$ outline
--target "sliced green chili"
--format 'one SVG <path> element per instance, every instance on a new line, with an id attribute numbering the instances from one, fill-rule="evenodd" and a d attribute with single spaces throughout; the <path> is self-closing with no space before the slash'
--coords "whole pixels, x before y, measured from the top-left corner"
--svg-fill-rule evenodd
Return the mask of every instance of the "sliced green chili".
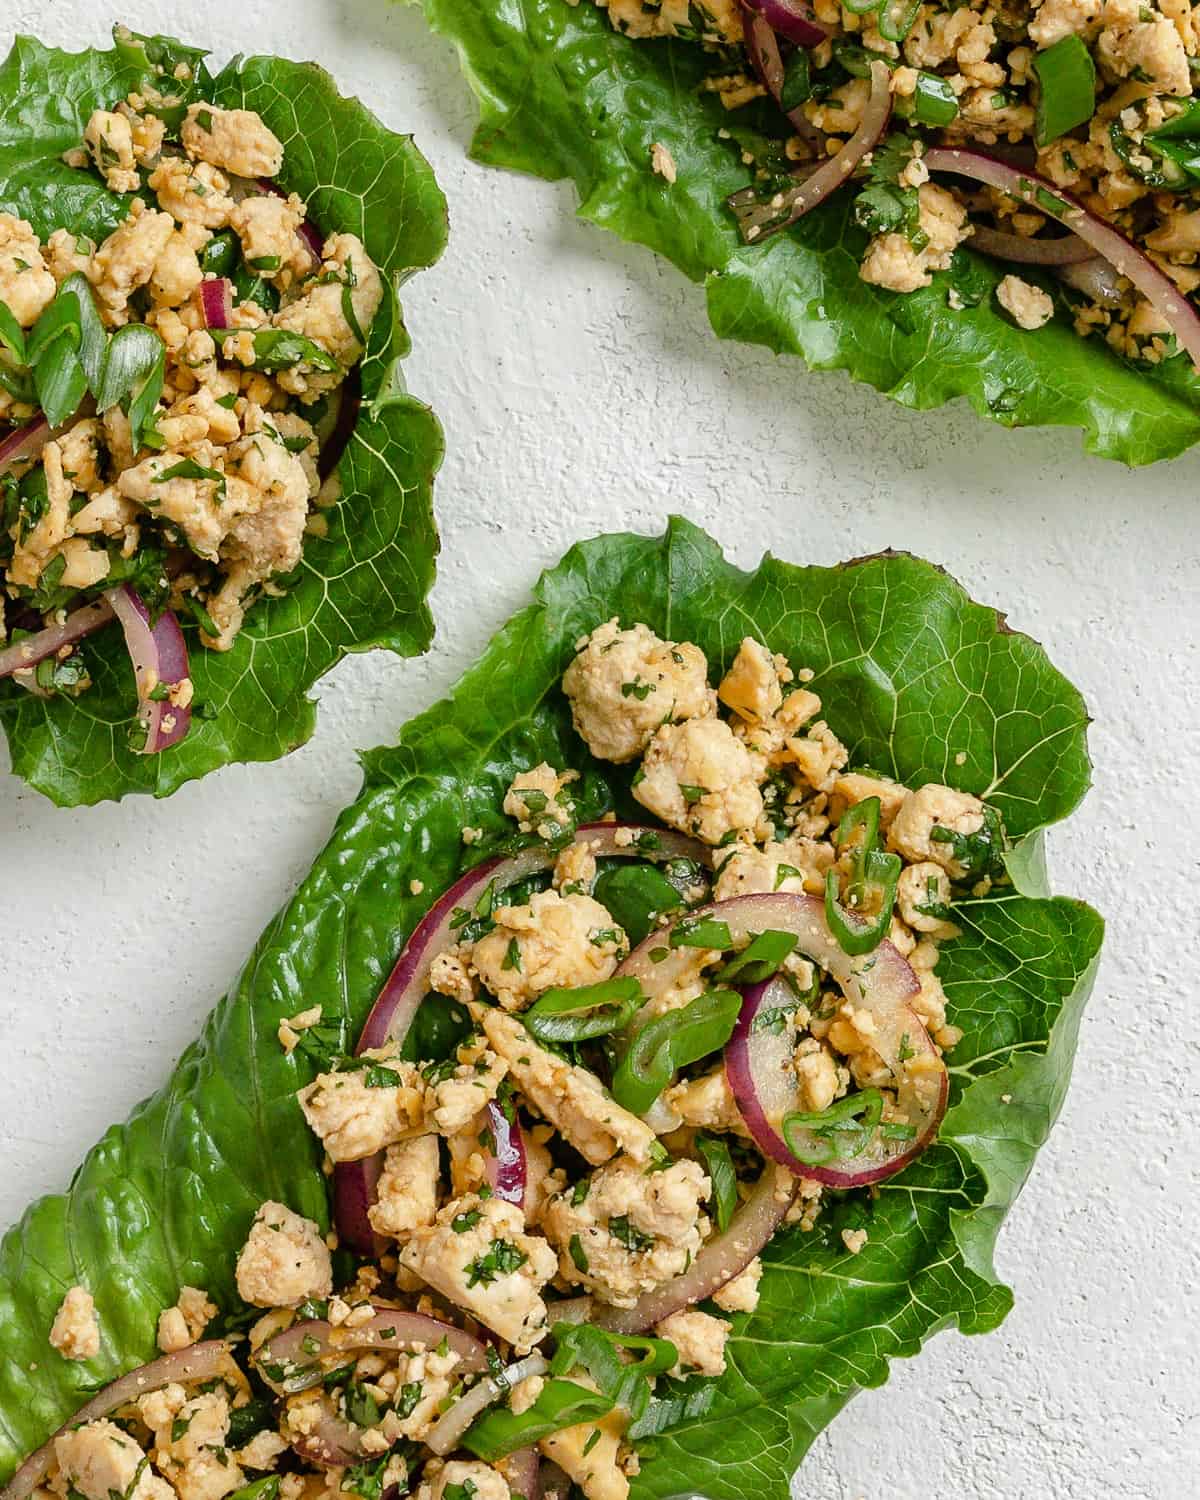
<path id="1" fill-rule="evenodd" d="M 919 69 L 913 94 L 904 98 L 896 97 L 895 106 L 897 114 L 930 127 L 939 128 L 950 124 L 958 115 L 958 99 L 948 80 L 940 75 Z"/>
<path id="2" fill-rule="evenodd" d="M 636 977 L 615 977 L 595 984 L 569 989 L 550 989 L 523 1016 L 524 1024 L 539 1042 L 560 1043 L 577 1042 L 609 1034 L 627 1026 L 646 998 Z"/>
<path id="3" fill-rule="evenodd" d="M 741 1005 L 741 996 L 732 990 L 710 990 L 688 1003 L 651 1021 L 636 1034 L 614 1073 L 612 1090 L 614 1098 L 623 1107 L 638 1115 L 645 1113 L 682 1068 L 723 1047 L 732 1033 Z"/>
<path id="4" fill-rule="evenodd" d="M 752 937 L 750 944 L 713 974 L 713 980 L 719 983 L 757 984 L 771 978 L 797 946 L 798 938 L 794 933 L 770 929 Z"/>
<path id="5" fill-rule="evenodd" d="M 899 43 L 906 39 L 915 22 L 921 6 L 921 0 L 885 0 L 879 12 L 878 29 L 881 35 L 887 40 Z"/>
<path id="6" fill-rule="evenodd" d="M 462 1440 L 462 1446 L 486 1462 L 492 1463 L 565 1428 L 601 1420 L 613 1410 L 615 1403 L 611 1398 L 569 1380 L 554 1378 L 547 1380 L 535 1403 L 520 1415 L 504 1408 L 495 1408 L 488 1412 L 467 1431 Z"/>
<path id="7" fill-rule="evenodd" d="M 886 1139 L 907 1140 L 915 1138 L 915 1127 L 882 1122 L 883 1096 L 879 1089 L 869 1088 L 847 1096 L 822 1111 L 813 1113 L 793 1112 L 784 1117 L 780 1127 L 788 1148 L 804 1165 L 821 1166 L 830 1162 L 851 1160 L 863 1154 L 877 1131 Z"/>
<path id="8" fill-rule="evenodd" d="M 1035 113 L 1035 138 L 1038 146 L 1043 147 L 1091 119 L 1096 109 L 1096 75 L 1094 63 L 1085 43 L 1077 33 L 1071 33 L 1034 55 L 1031 65 L 1038 79 L 1039 90 Z"/>

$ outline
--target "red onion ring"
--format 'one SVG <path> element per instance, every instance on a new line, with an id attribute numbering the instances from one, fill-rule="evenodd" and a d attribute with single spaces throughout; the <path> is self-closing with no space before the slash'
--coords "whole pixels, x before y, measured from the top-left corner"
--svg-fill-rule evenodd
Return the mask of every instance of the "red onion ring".
<path id="1" fill-rule="evenodd" d="M 539 1452 L 535 1445 L 515 1451 L 503 1462 L 503 1471 L 512 1496 L 521 1497 L 525 1500 L 541 1500 L 542 1490 L 540 1480 L 541 1461 Z"/>
<path id="2" fill-rule="evenodd" d="M 44 417 L 39 417 L 13 430 L 0 439 L 0 477 L 24 459 L 35 459 L 50 436 L 50 429 Z"/>
<path id="3" fill-rule="evenodd" d="M 785 70 L 775 33 L 762 15 L 753 10 L 747 0 L 743 0 L 744 35 L 749 61 L 762 82 L 797 133 L 819 150 L 822 156 L 826 156 L 826 134 L 807 119 L 801 106 L 789 111 L 783 109 L 782 92 Z"/>
<path id="4" fill-rule="evenodd" d="M 533 1353 L 504 1369 L 501 1379 L 489 1375 L 474 1385 L 446 1411 L 426 1434 L 422 1441 L 436 1454 L 443 1457 L 459 1448 L 462 1437 L 482 1412 L 505 1396 L 510 1389 L 528 1377 L 543 1375 L 549 1370 L 549 1364 L 541 1354 Z"/>
<path id="5" fill-rule="evenodd" d="M 30 670 L 43 660 L 56 654 L 65 645 L 73 644 L 109 622 L 114 616 L 113 608 L 105 597 L 82 606 L 69 614 L 61 624 L 52 625 L 0 650 L 0 679 L 24 670 Z"/>
<path id="6" fill-rule="evenodd" d="M 982 225 L 974 225 L 968 244 L 970 248 L 999 259 L 1020 263 L 1048 266 L 1064 266 L 1095 259 L 1095 252 L 1075 234 L 1051 239 L 1033 238 L 996 230 Z"/>
<path id="7" fill-rule="evenodd" d="M 1124 291 L 1120 285 L 1120 274 L 1112 264 L 1100 256 L 1092 256 L 1089 260 L 1061 267 L 1056 273 L 1061 281 L 1088 296 L 1091 300 L 1109 306 L 1119 306 L 1124 298 Z"/>
<path id="8" fill-rule="evenodd" d="M 643 1295 L 632 1308 L 621 1308 L 595 1303 L 591 1321 L 599 1326 L 623 1334 L 640 1334 L 669 1316 L 708 1297 L 742 1273 L 767 1244 L 786 1215 L 799 1188 L 791 1174 L 768 1162 L 752 1191 L 734 1215 L 726 1230 L 708 1239 L 685 1273 Z"/>
<path id="9" fill-rule="evenodd" d="M 153 624 L 146 606 L 136 591 L 124 583 L 103 595 L 121 623 L 134 671 L 138 697 L 138 718 L 147 733 L 141 754 L 157 754 L 180 742 L 189 731 L 192 708 L 173 705 L 169 698 L 157 699 L 149 696 L 160 685 L 170 690 L 178 687 L 190 677 L 187 650 L 178 620 L 172 611 L 164 610 Z"/>
<path id="10" fill-rule="evenodd" d="M 26 1500 L 42 1482 L 55 1460 L 54 1444 L 57 1438 L 80 1425 L 107 1417 L 149 1393 L 171 1383 L 186 1385 L 233 1373 L 241 1383 L 242 1377 L 232 1358 L 229 1345 L 223 1340 L 208 1340 L 151 1362 L 125 1374 L 102 1390 L 60 1427 L 52 1437 L 23 1463 L 0 1494 L 0 1500 Z"/>
<path id="11" fill-rule="evenodd" d="M 353 1463 L 363 1455 L 362 1442 L 363 1429 L 331 1412 L 326 1412 L 313 1430 L 292 1441 L 290 1447 L 302 1460 L 321 1468 L 341 1468 Z"/>
<path id="12" fill-rule="evenodd" d="M 206 329 L 228 330 L 232 325 L 233 303 L 233 283 L 226 277 L 215 277 L 203 281 L 199 288 L 200 307 Z"/>
<path id="13" fill-rule="evenodd" d="M 858 128 L 837 154 L 822 164 L 804 180 L 764 203 L 746 204 L 743 190 L 728 200 L 736 215 L 743 238 L 747 243 L 759 241 L 784 229 L 815 208 L 848 180 L 865 155 L 874 148 L 886 130 L 892 107 L 889 70 L 883 62 L 876 60 L 870 64 L 871 83 L 869 96 Z"/>
<path id="14" fill-rule="evenodd" d="M 526 1206 L 527 1162 L 523 1133 L 517 1119 L 510 1120 L 496 1101 L 492 1100 L 486 1106 L 488 1125 L 495 1150 L 488 1150 L 485 1155 L 487 1180 L 496 1197 L 522 1207 Z"/>
<path id="15" fill-rule="evenodd" d="M 945 1110 L 948 1094 L 948 1076 L 923 1024 L 911 1009 L 893 998 L 902 983 L 899 966 L 909 967 L 889 943 L 874 951 L 879 963 L 861 983 L 865 995 L 872 996 L 876 974 L 882 975 L 878 1005 L 869 1007 L 878 1025 L 871 1044 L 892 1072 L 899 1100 L 918 1130 L 908 1143 L 889 1143 L 881 1138 L 859 1160 L 839 1166 L 807 1164 L 792 1154 L 778 1127 L 783 1116 L 800 1107 L 794 1073 L 790 1066 L 791 1038 L 765 1030 L 754 1031 L 754 1021 L 760 1010 L 796 1004 L 793 993 L 778 978 L 747 988 L 736 1028 L 726 1048 L 726 1072 L 737 1106 L 761 1151 L 796 1174 L 839 1188 L 861 1187 L 894 1175 L 921 1153 L 933 1139 Z M 929 1068 L 923 1076 L 937 1075 L 936 1091 L 930 1099 L 913 1087 L 909 1071 L 896 1054 L 897 1028 L 908 1058 L 923 1057 Z M 887 1025 L 879 1026 L 880 1012 L 887 1017 Z M 896 969 L 895 975 L 884 975 L 886 967 Z"/>
<path id="16" fill-rule="evenodd" d="M 484 1371 L 488 1364 L 485 1345 L 455 1325 L 425 1315 L 397 1309 L 378 1308 L 370 1322 L 351 1327 L 345 1324 L 335 1327 L 325 1320 L 302 1320 L 260 1345 L 251 1358 L 259 1375 L 277 1395 L 284 1396 L 306 1390 L 320 1383 L 324 1373 L 319 1365 L 325 1356 L 365 1350 L 400 1351 L 417 1344 L 431 1349 L 445 1340 L 449 1348 L 459 1355 L 463 1374 Z"/>
<path id="17" fill-rule="evenodd" d="M 829 32 L 818 23 L 812 8 L 805 0 L 742 0 L 743 6 L 757 13 L 772 31 L 805 48 L 816 47 L 829 38 Z"/>
<path id="18" fill-rule="evenodd" d="M 1118 229 L 1089 211 L 1077 199 L 1032 171 L 1016 168 L 982 152 L 962 148 L 934 147 L 927 150 L 923 158 L 930 171 L 957 174 L 987 184 L 1053 218 L 1068 228 L 1130 281 L 1164 319 L 1194 364 L 1200 367 L 1200 315 L 1171 279 Z"/>
<path id="19" fill-rule="evenodd" d="M 362 394 L 360 365 L 356 364 L 348 371 L 345 379 L 337 388 L 333 398 L 335 402 L 332 418 L 324 432 L 318 431 L 317 474 L 322 482 L 335 470 L 353 435 L 361 407 Z"/>
<path id="20" fill-rule="evenodd" d="M 472 909 L 494 880 L 498 893 L 532 874 L 553 867 L 557 854 L 542 846 L 528 848 L 511 859 L 487 859 L 458 879 L 430 908 L 410 936 L 366 1020 L 357 1047 L 358 1055 L 393 1042 L 401 1045 L 429 988 L 429 978 L 434 959 L 455 944 L 454 911 Z M 587 843 L 598 856 L 659 860 L 688 857 L 711 869 L 712 852 L 698 841 L 674 832 L 637 825 L 604 822 L 579 826 L 574 841 Z M 341 1240 L 362 1255 L 376 1254 L 378 1243 L 367 1216 L 381 1168 L 376 1157 L 334 1165 L 335 1220 Z M 656 842 L 653 848 L 638 847 L 636 837 L 652 834 Z"/>

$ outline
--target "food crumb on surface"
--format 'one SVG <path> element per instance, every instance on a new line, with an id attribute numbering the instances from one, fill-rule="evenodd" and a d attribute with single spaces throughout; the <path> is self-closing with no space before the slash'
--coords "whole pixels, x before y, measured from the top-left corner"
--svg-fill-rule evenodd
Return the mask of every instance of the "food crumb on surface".
<path id="1" fill-rule="evenodd" d="M 65 1359 L 79 1361 L 94 1358 L 100 1349 L 100 1331 L 93 1297 L 84 1287 L 77 1285 L 68 1290 L 58 1310 L 49 1335 L 49 1342 Z"/>
<path id="2" fill-rule="evenodd" d="M 677 170 L 675 161 L 671 153 L 665 146 L 656 142 L 650 147 L 651 165 L 652 171 L 663 178 L 669 184 L 674 184 L 677 179 Z"/>
<path id="3" fill-rule="evenodd" d="M 425 889 L 424 881 L 414 878 L 409 883 L 409 890 L 411 895 L 417 896 L 423 893 Z"/>
<path id="4" fill-rule="evenodd" d="M 316 1005 L 280 1022 L 277 1033 L 278 1039 L 285 1052 L 290 1055 L 298 1044 L 302 1032 L 318 1024 L 322 1018 L 322 1006 Z"/>
<path id="5" fill-rule="evenodd" d="M 467 845 L 472 845 L 482 840 L 484 836 L 484 830 L 481 828 L 464 825 L 461 830 L 461 838 L 463 843 Z"/>
<path id="6" fill-rule="evenodd" d="M 861 1229 L 846 1229 L 842 1231 L 841 1238 L 847 1250 L 854 1255 L 858 1255 L 868 1242 L 868 1231 Z"/>

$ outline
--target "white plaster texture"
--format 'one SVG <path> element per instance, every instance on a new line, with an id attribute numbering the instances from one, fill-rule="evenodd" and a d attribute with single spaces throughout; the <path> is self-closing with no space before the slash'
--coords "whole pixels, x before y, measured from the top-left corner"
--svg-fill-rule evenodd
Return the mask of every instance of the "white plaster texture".
<path id="1" fill-rule="evenodd" d="M 1084 457 L 1072 431 L 1002 432 L 960 407 L 919 415 L 901 411 L 865 387 L 711 337 L 700 292 L 665 264 L 573 220 L 570 190 L 483 170 L 464 158 L 474 112 L 448 46 L 428 34 L 417 12 L 375 0 L 125 0 L 127 24 L 208 42 L 218 56 L 271 50 L 320 61 L 395 128 L 414 132 L 449 194 L 453 238 L 443 261 L 406 287 L 410 388 L 437 408 L 449 448 L 436 492 L 444 545 L 433 602 L 439 633 L 433 652 L 413 663 L 378 654 L 349 660 L 320 685 L 321 721 L 312 743 L 277 765 L 231 768 L 170 798 L 61 813 L 10 778 L 0 779 L 0 1162 L 0 1223 L 12 1223 L 32 1196 L 59 1188 L 102 1129 L 158 1084 L 320 846 L 359 781 L 353 750 L 380 742 L 445 691 L 548 566 L 577 538 L 611 528 L 658 531 L 670 510 L 704 524 L 743 566 L 768 549 L 790 560 L 827 563 L 892 545 L 932 557 L 1039 640 L 1089 698 L 1097 784 L 1078 816 L 1050 840 L 1056 889 L 1092 900 L 1109 918 L 1109 940 L 1063 1117 L 999 1241 L 999 1269 L 1016 1291 L 1016 1309 L 999 1333 L 970 1341 L 948 1332 L 852 1406 L 817 1443 L 795 1484 L 804 1500 L 1097 1500 L 1177 1500 L 1196 1494 L 1200 1460 L 1200 1152 L 1198 982 L 1200 557 L 1196 520 L 1200 454 L 1137 475 Z M 108 15 L 86 0 L 8 0 L 0 14 L 0 50 L 20 31 L 66 47 L 105 41 Z"/>

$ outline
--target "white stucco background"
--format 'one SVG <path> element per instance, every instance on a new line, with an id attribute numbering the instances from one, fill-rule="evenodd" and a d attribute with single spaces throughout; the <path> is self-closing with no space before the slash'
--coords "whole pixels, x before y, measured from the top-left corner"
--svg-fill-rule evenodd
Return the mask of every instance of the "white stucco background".
<path id="1" fill-rule="evenodd" d="M 449 195 L 453 236 L 446 258 L 407 286 L 411 389 L 437 407 L 449 445 L 436 496 L 443 537 L 433 652 L 414 663 L 379 655 L 348 661 L 320 686 L 321 722 L 312 743 L 280 764 L 225 770 L 159 804 L 147 800 L 60 812 L 9 777 L 0 778 L 0 1226 L 37 1194 L 60 1189 L 97 1135 L 162 1080 L 264 925 L 304 871 L 359 782 L 353 751 L 383 741 L 444 691 L 549 564 L 576 538 L 613 528 L 657 531 L 672 509 L 707 527 L 744 566 L 768 548 L 784 558 L 825 563 L 892 545 L 930 556 L 1042 642 L 1091 703 L 1096 785 L 1079 815 L 1050 842 L 1056 889 L 1092 900 L 1109 918 L 1109 940 L 1064 1114 L 1000 1240 L 999 1269 L 1016 1291 L 1016 1309 L 998 1334 L 971 1341 L 949 1332 L 855 1403 L 817 1443 L 796 1483 L 807 1499 L 1179 1500 L 1198 1493 L 1200 1450 L 1197 963 L 1200 731 L 1197 727 L 1200 454 L 1137 475 L 1083 457 L 1073 432 L 1005 433 L 960 409 L 909 415 L 861 386 L 710 337 L 700 292 L 665 264 L 573 220 L 571 190 L 483 171 L 464 158 L 474 111 L 448 46 L 428 35 L 418 14 L 374 0 L 125 0 L 123 20 L 210 44 L 220 61 L 239 49 L 318 59 L 394 128 L 415 133 Z M 91 0 L 8 0 L 0 11 L 0 49 L 20 30 L 70 47 L 105 41 L 109 17 Z"/>

